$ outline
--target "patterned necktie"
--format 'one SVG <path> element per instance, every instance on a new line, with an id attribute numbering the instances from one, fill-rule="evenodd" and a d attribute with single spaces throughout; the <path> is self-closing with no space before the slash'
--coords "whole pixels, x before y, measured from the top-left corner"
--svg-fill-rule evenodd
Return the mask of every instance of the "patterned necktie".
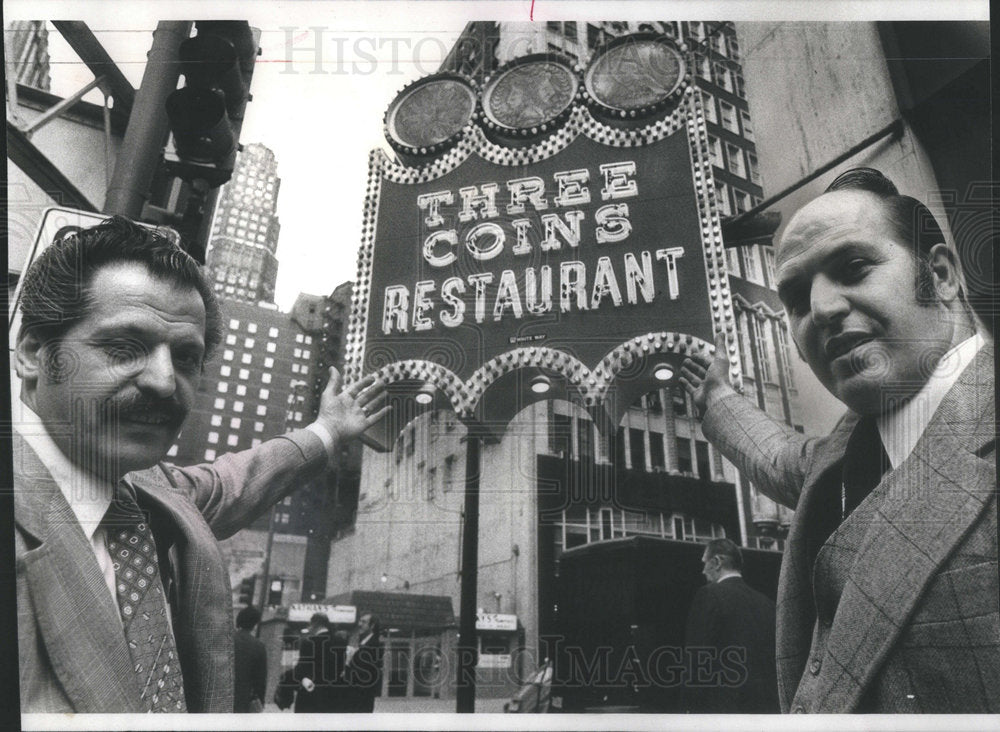
<path id="1" fill-rule="evenodd" d="M 137 504 L 129 486 L 120 482 L 114 500 L 106 513 L 103 523 L 107 533 L 107 545 L 116 577 L 116 593 L 124 630 L 135 672 L 142 690 L 141 699 L 148 712 L 186 712 L 182 677 L 158 566 L 156 547 L 148 520 Z"/>

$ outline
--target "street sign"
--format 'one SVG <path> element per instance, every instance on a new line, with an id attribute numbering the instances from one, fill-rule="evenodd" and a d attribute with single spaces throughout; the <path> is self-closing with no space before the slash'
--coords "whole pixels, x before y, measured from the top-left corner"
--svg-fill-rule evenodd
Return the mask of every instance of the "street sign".
<path id="1" fill-rule="evenodd" d="M 476 620 L 476 630 L 504 631 L 517 631 L 517 616 L 513 614 L 489 613 L 477 613 Z"/>
<path id="2" fill-rule="evenodd" d="M 312 615 L 316 613 L 325 613 L 332 624 L 354 624 L 356 620 L 356 606 L 330 605 L 318 603 L 294 603 L 289 607 L 288 616 L 288 622 L 308 622 Z"/>

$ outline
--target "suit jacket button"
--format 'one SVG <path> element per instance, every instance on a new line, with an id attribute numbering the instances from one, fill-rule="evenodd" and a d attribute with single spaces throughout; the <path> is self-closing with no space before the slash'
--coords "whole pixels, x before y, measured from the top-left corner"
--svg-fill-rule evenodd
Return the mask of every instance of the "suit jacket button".
<path id="1" fill-rule="evenodd" d="M 810 671 L 813 675 L 817 675 L 821 669 L 822 663 L 819 658 L 814 658 L 811 662 L 810 667 Z"/>

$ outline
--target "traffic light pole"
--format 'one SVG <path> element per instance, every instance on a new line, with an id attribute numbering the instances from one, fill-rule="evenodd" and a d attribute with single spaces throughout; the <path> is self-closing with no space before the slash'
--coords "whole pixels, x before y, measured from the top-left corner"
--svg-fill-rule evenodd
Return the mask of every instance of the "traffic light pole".
<path id="1" fill-rule="evenodd" d="M 476 672 L 478 649 L 476 627 L 478 568 L 478 545 L 481 448 L 484 436 L 476 426 L 469 424 L 466 440 L 466 465 L 463 533 L 462 539 L 460 598 L 460 617 L 459 628 L 456 701 L 456 713 L 471 713 L 475 712 Z"/>
<path id="2" fill-rule="evenodd" d="M 118 155 L 112 180 L 109 186 L 103 211 L 109 214 L 119 214 L 134 219 L 139 219 L 161 156 L 168 130 L 168 119 L 163 110 L 166 98 L 176 89 L 180 71 L 178 56 L 180 44 L 190 36 L 193 23 L 189 21 L 160 21 L 153 35 L 153 43 L 147 55 L 147 62 L 140 87 L 135 99 L 123 143 Z"/>

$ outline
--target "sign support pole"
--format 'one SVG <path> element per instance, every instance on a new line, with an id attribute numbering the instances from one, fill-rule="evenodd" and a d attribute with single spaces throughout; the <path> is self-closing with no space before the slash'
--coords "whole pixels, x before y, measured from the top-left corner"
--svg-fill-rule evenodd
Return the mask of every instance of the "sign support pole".
<path id="1" fill-rule="evenodd" d="M 467 438 L 464 514 L 461 563 L 460 610 L 457 675 L 456 713 L 475 713 L 475 685 L 477 660 L 476 609 L 478 575 L 478 530 L 479 526 L 480 458 L 483 435 L 477 427 L 469 424 Z"/>

